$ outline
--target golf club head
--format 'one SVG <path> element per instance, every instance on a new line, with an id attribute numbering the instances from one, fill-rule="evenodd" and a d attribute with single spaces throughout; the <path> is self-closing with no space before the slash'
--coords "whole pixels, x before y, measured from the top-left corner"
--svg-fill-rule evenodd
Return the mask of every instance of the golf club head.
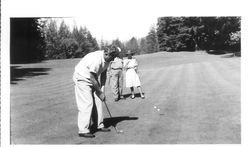
<path id="1" fill-rule="evenodd" d="M 119 130 L 115 127 L 117 126 L 114 126 L 116 133 L 120 134 L 124 133 L 123 130 Z"/>
<path id="2" fill-rule="evenodd" d="M 115 131 L 119 134 L 123 134 L 124 133 L 123 130 L 117 130 Z"/>
<path id="3" fill-rule="evenodd" d="M 123 130 L 119 130 L 115 127 L 117 126 L 113 126 L 116 131 L 117 134 L 119 134 L 123 133 Z M 107 105 L 105 101 L 104 102 L 104 103 L 110 116 L 110 118 L 113 118 Z"/>

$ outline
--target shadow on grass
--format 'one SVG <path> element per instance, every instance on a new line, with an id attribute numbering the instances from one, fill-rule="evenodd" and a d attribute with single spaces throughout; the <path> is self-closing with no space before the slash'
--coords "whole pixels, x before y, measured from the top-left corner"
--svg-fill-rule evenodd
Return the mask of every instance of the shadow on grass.
<path id="1" fill-rule="evenodd" d="M 235 52 L 237 53 L 233 53 L 228 55 L 229 54 L 221 56 L 221 58 L 230 58 L 237 57 L 241 57 L 241 53 L 239 52 Z"/>
<path id="2" fill-rule="evenodd" d="M 105 128 L 110 128 L 108 127 L 114 126 L 114 127 L 120 122 L 128 120 L 138 120 L 138 117 L 137 117 L 121 116 L 120 117 L 104 118 L 104 120 L 103 120 Z M 91 133 L 96 133 L 97 131 L 98 133 L 97 124 L 96 122 L 92 122 L 95 123 L 90 127 Z"/>
<path id="3" fill-rule="evenodd" d="M 130 94 L 125 94 L 123 95 L 124 99 L 131 98 L 132 95 L 129 93 Z M 135 98 L 140 98 L 141 97 L 140 93 L 135 93 Z M 144 93 L 143 93 L 144 95 L 146 94 Z"/>
<path id="4" fill-rule="evenodd" d="M 50 68 L 23 68 L 20 66 L 11 66 L 10 69 L 10 78 L 11 78 L 10 80 L 11 84 L 17 84 L 17 81 L 25 80 L 25 78 L 30 78 L 36 76 L 44 75 L 48 75 L 48 70 L 49 72 Z"/>
<path id="5" fill-rule="evenodd" d="M 138 117 L 133 117 L 125 116 L 121 116 L 119 117 L 105 118 L 104 121 L 104 126 L 108 128 L 108 127 L 113 126 L 115 126 L 120 122 L 128 120 L 138 120 Z"/>
<path id="6" fill-rule="evenodd" d="M 226 52 L 222 50 L 208 50 L 207 52 L 208 54 L 217 55 L 221 55 L 226 54 Z"/>

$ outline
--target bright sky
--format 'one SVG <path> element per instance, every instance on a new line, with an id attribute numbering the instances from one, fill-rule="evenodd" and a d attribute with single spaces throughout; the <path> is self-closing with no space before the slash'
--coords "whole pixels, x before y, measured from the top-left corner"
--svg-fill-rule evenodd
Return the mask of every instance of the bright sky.
<path id="1" fill-rule="evenodd" d="M 145 37 L 149 31 L 150 27 L 155 25 L 157 21 L 157 17 L 153 17 L 145 19 L 139 23 L 138 24 L 138 20 L 134 17 L 129 19 L 124 19 L 123 15 L 116 19 L 112 17 L 102 17 L 98 16 L 91 18 L 83 19 L 82 16 L 77 16 L 73 18 L 64 18 L 64 21 L 70 26 L 75 26 L 73 25 L 82 26 L 86 26 L 93 36 L 99 40 L 103 39 L 108 41 L 113 40 L 118 38 L 119 40 L 126 41 L 134 37 L 138 38 Z"/>
<path id="2" fill-rule="evenodd" d="M 98 40 L 113 40 L 118 38 L 123 41 L 129 40 L 133 37 L 140 38 L 146 36 L 149 31 L 151 26 L 157 24 L 157 18 L 163 16 L 205 16 L 210 14 L 215 16 L 232 14 L 230 7 L 228 7 L 229 11 L 221 11 L 221 5 L 215 0 L 204 1 L 196 0 L 8 0 L 8 7 L 7 14 L 10 16 L 28 17 L 26 16 L 35 17 L 72 17 L 74 21 L 70 20 L 72 22 L 66 21 L 70 24 L 75 24 L 79 26 L 86 26 L 93 36 Z M 232 7 L 237 7 L 238 3 L 232 3 Z M 220 11 L 215 12 L 216 9 Z M 230 3 L 226 4 L 230 6 Z M 201 7 L 197 5 L 203 5 Z M 233 14 L 237 15 L 237 12 Z"/>
<path id="3" fill-rule="evenodd" d="M 146 36 L 151 26 L 156 24 L 159 16 L 155 10 L 155 2 L 151 1 L 133 0 L 93 0 L 89 1 L 81 2 L 81 5 L 75 10 L 74 17 L 75 22 L 78 26 L 85 25 L 89 29 L 93 36 L 97 38 L 98 40 L 102 39 L 107 40 L 112 40 L 118 38 L 123 41 L 131 39 L 133 36 L 138 38 Z"/>
<path id="4" fill-rule="evenodd" d="M 79 4 L 81 5 L 76 5 L 76 8 L 72 10 L 69 14 L 73 13 L 73 19 L 66 19 L 67 23 L 72 25 L 76 24 L 78 26 L 86 26 L 91 33 L 95 37 L 99 40 L 103 39 L 106 40 L 113 40 L 118 38 L 123 41 L 130 40 L 133 36 L 138 38 L 146 36 L 149 31 L 151 26 L 156 25 L 157 21 L 157 17 L 160 16 L 156 14 L 155 7 L 155 3 L 151 3 L 154 1 L 145 1 L 137 0 L 139 1 L 125 0 L 104 0 L 100 1 L 96 0 L 91 1 L 84 1 Z"/>

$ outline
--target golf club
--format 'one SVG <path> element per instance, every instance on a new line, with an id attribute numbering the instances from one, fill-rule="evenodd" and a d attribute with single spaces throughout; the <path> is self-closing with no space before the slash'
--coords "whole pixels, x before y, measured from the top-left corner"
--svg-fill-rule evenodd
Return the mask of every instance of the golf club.
<path id="1" fill-rule="evenodd" d="M 113 118 L 108 107 L 106 103 L 106 101 L 104 101 L 104 103 L 110 116 L 110 118 Z M 112 125 L 115 129 L 117 133 L 123 133 L 123 130 L 118 130 L 115 125 Z"/>

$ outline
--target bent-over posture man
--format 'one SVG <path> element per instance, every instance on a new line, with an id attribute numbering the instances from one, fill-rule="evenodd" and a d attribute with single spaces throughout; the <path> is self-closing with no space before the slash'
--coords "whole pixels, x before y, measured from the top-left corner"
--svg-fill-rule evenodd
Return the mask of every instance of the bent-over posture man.
<path id="1" fill-rule="evenodd" d="M 110 131 L 110 129 L 104 127 L 103 120 L 102 105 L 102 101 L 105 101 L 105 95 L 104 91 L 105 91 L 104 87 L 106 79 L 106 70 L 112 60 L 119 55 L 119 49 L 114 46 L 109 46 L 103 50 L 92 52 L 88 54 L 76 65 L 75 70 L 73 77 L 75 85 L 75 91 L 76 101 L 78 109 L 78 129 L 79 129 L 78 133 L 80 137 L 86 137 L 91 138 L 96 136 L 91 132 L 90 128 L 91 118 L 94 119 L 92 115 L 94 115 L 93 110 L 93 106 L 96 105 L 97 116 L 97 120 L 92 120 L 97 122 L 97 126 L 96 126 L 99 131 L 106 132 Z M 97 80 L 100 76 L 100 82 Z"/>

